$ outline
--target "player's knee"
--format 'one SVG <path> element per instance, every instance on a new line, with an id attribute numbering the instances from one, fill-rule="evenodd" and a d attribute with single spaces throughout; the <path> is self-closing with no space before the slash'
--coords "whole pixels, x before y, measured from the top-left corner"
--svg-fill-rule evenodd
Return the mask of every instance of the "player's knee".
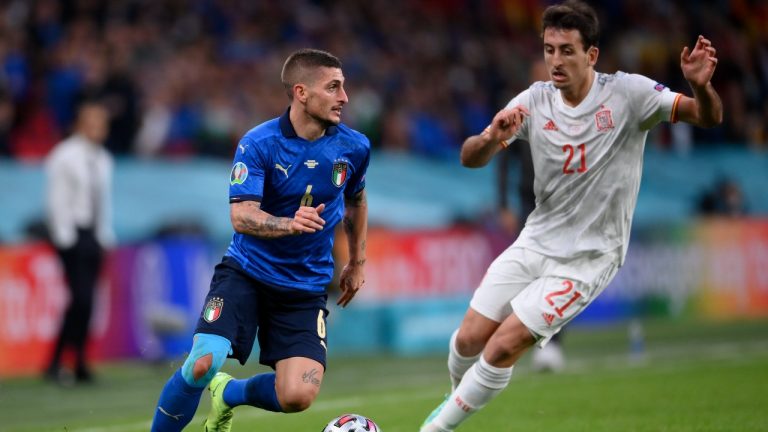
<path id="1" fill-rule="evenodd" d="M 472 343 L 472 338 L 468 337 L 467 332 L 457 332 L 455 339 L 455 348 L 458 353 L 463 356 L 469 356 L 473 355 L 476 349 L 475 344 L 476 343 Z"/>
<path id="2" fill-rule="evenodd" d="M 194 356 L 190 354 L 182 367 L 182 376 L 187 384 L 190 386 L 200 388 L 205 387 L 212 379 L 213 375 L 218 371 L 213 365 L 213 353 L 209 353 L 202 356 Z"/>
<path id="3" fill-rule="evenodd" d="M 455 340 L 455 348 L 458 353 L 459 354 L 466 357 L 474 356 L 482 351 L 488 339 L 479 336 L 470 331 L 464 331 L 460 330 L 456 333 Z"/>
<path id="4" fill-rule="evenodd" d="M 213 354 L 208 354 L 195 360 L 192 369 L 192 376 L 195 381 L 199 381 L 203 377 L 210 371 L 213 361 Z"/>
<path id="5" fill-rule="evenodd" d="M 521 325 L 513 329 L 497 333 L 490 341 L 484 352 L 490 364 L 502 364 L 510 361 L 514 362 L 529 348 L 535 343 L 535 339 L 530 331 L 525 326 Z"/>
<path id="6" fill-rule="evenodd" d="M 278 398 L 280 405 L 285 413 L 292 413 L 304 411 L 310 407 L 317 395 L 317 391 L 309 391 L 296 389 L 292 389 L 278 394 Z"/>
<path id="7" fill-rule="evenodd" d="M 460 327 L 454 336 L 455 342 L 455 348 L 460 355 L 467 357 L 474 356 L 482 352 L 489 340 L 499 327 L 499 323 L 488 318 L 471 308 L 470 307 Z"/>
<path id="8" fill-rule="evenodd" d="M 182 376 L 188 385 L 199 388 L 204 387 L 209 384 L 213 377 L 221 368 L 226 360 L 227 356 L 230 352 L 231 344 L 227 339 L 220 336 L 207 334 L 196 334 L 194 340 L 193 347 L 182 368 Z"/>
<path id="9" fill-rule="evenodd" d="M 300 412 L 309 408 L 319 393 L 319 386 L 302 383 L 293 382 L 289 384 L 284 383 L 276 386 L 278 400 L 284 412 L 288 413 L 295 412 Z"/>

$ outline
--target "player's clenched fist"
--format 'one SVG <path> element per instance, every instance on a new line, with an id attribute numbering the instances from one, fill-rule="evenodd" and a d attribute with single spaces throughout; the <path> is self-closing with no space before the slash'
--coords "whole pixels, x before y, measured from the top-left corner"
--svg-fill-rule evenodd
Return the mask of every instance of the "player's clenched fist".
<path id="1" fill-rule="evenodd" d="M 490 125 L 486 130 L 489 138 L 496 142 L 508 140 L 518 131 L 526 117 L 530 115 L 526 107 L 519 105 L 511 109 L 507 108 L 501 110 L 495 115 Z"/>
<path id="2" fill-rule="evenodd" d="M 306 206 L 301 206 L 296 212 L 291 224 L 291 229 L 294 234 L 309 233 L 313 233 L 322 229 L 325 224 L 325 220 L 320 217 L 320 213 L 324 210 L 326 204 L 322 203 L 316 207 Z"/>

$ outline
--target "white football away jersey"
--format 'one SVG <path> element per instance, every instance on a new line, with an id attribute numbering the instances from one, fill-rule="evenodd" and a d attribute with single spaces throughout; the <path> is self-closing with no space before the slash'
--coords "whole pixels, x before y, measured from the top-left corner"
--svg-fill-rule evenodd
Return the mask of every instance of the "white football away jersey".
<path id="1" fill-rule="evenodd" d="M 534 190 L 536 197 L 536 208 L 530 215 L 515 245 L 552 257 L 575 258 L 584 254 L 615 253 L 620 265 L 624 261 L 641 178 L 644 146 L 649 128 L 662 121 L 676 121 L 677 105 L 681 95 L 644 76 L 619 72 L 615 74 L 596 73 L 593 84 L 586 98 L 576 107 L 566 106 L 559 92 L 551 82 L 537 82 L 510 101 L 507 107 L 525 106 L 531 113 L 517 134 L 505 144 L 520 139 L 530 141 L 535 173 Z"/>

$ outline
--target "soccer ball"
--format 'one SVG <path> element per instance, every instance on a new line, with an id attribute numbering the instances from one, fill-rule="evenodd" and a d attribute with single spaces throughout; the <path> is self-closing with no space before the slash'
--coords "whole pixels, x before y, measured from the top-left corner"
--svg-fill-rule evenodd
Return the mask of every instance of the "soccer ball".
<path id="1" fill-rule="evenodd" d="M 356 414 L 344 414 L 330 421 L 321 432 L 381 432 L 381 430 L 370 418 Z"/>

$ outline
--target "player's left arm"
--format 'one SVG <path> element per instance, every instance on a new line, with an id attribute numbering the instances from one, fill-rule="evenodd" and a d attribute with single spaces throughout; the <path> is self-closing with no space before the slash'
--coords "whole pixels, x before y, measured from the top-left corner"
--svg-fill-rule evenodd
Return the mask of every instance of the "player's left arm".
<path id="1" fill-rule="evenodd" d="M 677 108 L 677 116 L 679 120 L 701 127 L 712 127 L 722 123 L 723 111 L 721 99 L 710 82 L 714 73 L 717 63 L 716 51 L 709 40 L 700 35 L 692 51 L 686 45 L 681 52 L 681 69 L 693 92 L 694 97 L 681 96 Z"/>
<path id="2" fill-rule="evenodd" d="M 364 268 L 366 260 L 366 243 L 368 214 L 366 192 L 362 189 L 351 197 L 345 197 L 345 210 L 342 222 L 347 239 L 349 251 L 349 261 L 342 271 L 340 278 L 340 288 L 342 293 L 336 304 L 345 307 L 364 284 Z"/>

